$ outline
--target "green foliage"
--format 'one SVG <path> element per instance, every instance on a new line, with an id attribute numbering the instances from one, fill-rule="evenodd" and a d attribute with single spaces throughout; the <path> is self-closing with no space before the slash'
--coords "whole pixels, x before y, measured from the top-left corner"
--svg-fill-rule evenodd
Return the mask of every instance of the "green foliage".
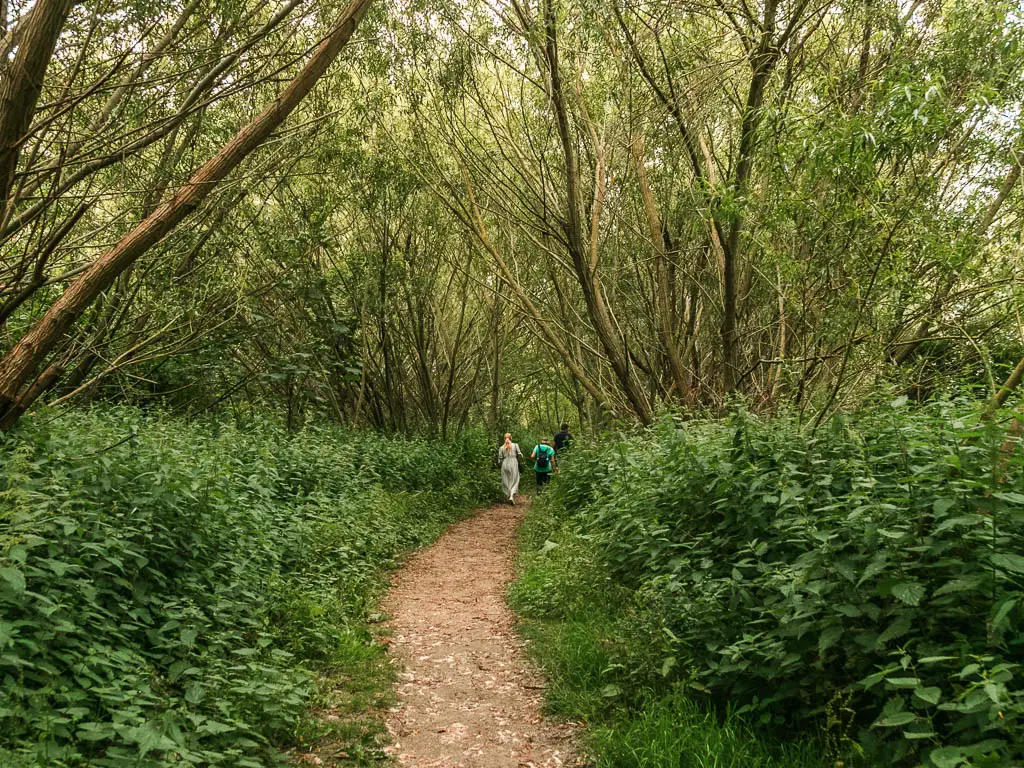
<path id="1" fill-rule="evenodd" d="M 524 619 L 521 625 L 551 682 L 546 694 L 549 707 L 558 715 L 587 723 L 586 745 L 600 767 L 615 768 L 650 766 L 765 768 L 821 768 L 820 753 L 807 744 L 784 750 L 756 738 L 739 718 L 728 717 L 723 723 L 702 704 L 691 700 L 685 687 L 667 682 L 673 667 L 665 662 L 665 637 L 658 638 L 648 617 L 639 611 L 631 590 L 614 579 L 599 557 L 593 536 L 582 533 L 577 520 L 565 507 L 565 496 L 575 488 L 555 481 L 553 503 L 538 502 L 524 529 L 521 577 L 511 590 L 512 604 Z"/>
<path id="2" fill-rule="evenodd" d="M 1014 765 L 1024 757 L 1021 614 L 1024 603 L 1024 456 L 1000 417 L 987 421 L 967 403 L 946 403 L 910 410 L 903 397 L 833 421 L 814 434 L 787 416 L 761 421 L 741 412 L 725 423 L 664 422 L 652 430 L 575 456 L 538 515 L 548 515 L 549 560 L 574 540 L 590 551 L 594 570 L 622 592 L 621 630 L 604 632 L 616 654 L 600 680 L 634 709 L 645 692 L 685 691 L 721 712 L 732 711 L 765 732 L 823 732 L 836 757 L 860 757 L 872 765 Z M 536 554 L 518 588 L 526 615 L 551 619 L 572 615 L 575 585 Z M 562 593 L 538 608 L 530 585 L 542 576 L 552 576 L 545 588 Z M 601 590 L 584 599 L 602 605 Z"/>
<path id="3" fill-rule="evenodd" d="M 604 764 L 618 768 L 647 768 L 651 766 L 676 766 L 680 768 L 796 768 L 822 765 L 821 752 L 815 753 L 809 745 L 787 750 L 778 748 L 754 737 L 740 718 L 731 716 L 722 721 L 684 694 L 676 694 L 652 701 L 638 709 L 637 716 L 622 727 L 597 727 L 593 735 L 593 743 Z"/>
<path id="4" fill-rule="evenodd" d="M 3 445 L 4 476 L 0 501 L 0 712 L 0 764 L 61 766 L 266 765 L 279 761 L 278 748 L 306 732 L 317 672 L 356 654 L 372 640 L 362 626 L 386 570 L 407 549 L 424 544 L 488 492 L 486 445 L 475 435 L 447 445 L 313 428 L 292 435 L 266 422 L 242 429 L 230 424 L 191 424 L 125 410 L 63 413 L 53 425 L 35 421 Z"/>

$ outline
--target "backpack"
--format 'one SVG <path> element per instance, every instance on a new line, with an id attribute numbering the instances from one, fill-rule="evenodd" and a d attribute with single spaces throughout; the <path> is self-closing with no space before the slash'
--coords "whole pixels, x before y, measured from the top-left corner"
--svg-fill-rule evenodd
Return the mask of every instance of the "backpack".
<path id="1" fill-rule="evenodd" d="M 538 470 L 546 470 L 550 468 L 550 450 L 547 446 L 541 445 L 537 449 L 536 466 Z"/>

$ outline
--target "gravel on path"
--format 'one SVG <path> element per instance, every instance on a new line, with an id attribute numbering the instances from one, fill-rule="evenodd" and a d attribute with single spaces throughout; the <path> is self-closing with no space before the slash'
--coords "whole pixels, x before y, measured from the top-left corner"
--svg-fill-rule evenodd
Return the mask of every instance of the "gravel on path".
<path id="1" fill-rule="evenodd" d="M 400 703 L 388 716 L 388 728 L 396 743 L 385 750 L 396 757 L 400 765 L 421 768 L 549 768 L 579 764 L 570 750 L 574 725 L 548 721 L 541 716 L 543 680 L 529 665 L 514 627 L 514 617 L 504 598 L 514 575 L 515 532 L 526 510 L 523 506 L 497 506 L 453 526 L 434 545 L 412 557 L 396 575 L 383 608 L 392 616 L 391 654 L 402 666 L 396 690 Z"/>

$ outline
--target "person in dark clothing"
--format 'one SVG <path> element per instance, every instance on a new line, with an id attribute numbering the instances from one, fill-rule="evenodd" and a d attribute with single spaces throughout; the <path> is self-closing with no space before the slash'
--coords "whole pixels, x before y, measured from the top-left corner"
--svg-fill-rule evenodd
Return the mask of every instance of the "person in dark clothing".
<path id="1" fill-rule="evenodd" d="M 566 423 L 562 423 L 560 427 L 561 431 L 554 435 L 554 447 L 556 452 L 560 452 L 566 447 L 570 445 L 573 440 L 573 437 L 569 431 L 569 425 Z"/>

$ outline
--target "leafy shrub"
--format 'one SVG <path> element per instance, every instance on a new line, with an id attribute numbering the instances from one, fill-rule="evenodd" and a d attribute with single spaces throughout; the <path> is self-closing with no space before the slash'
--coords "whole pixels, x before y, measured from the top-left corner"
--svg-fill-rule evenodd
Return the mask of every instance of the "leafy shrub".
<path id="1" fill-rule="evenodd" d="M 405 550 L 425 543 L 489 490 L 486 444 L 476 435 L 440 448 L 425 441 L 311 428 L 293 436 L 268 423 L 243 430 L 229 424 L 192 424 L 123 410 L 63 413 L 54 424 L 32 423 L 0 447 L 4 467 L 0 498 L 0 764 L 62 766 L 265 765 L 278 761 L 276 745 L 287 743 L 306 716 L 318 666 L 329 663 L 337 645 L 368 642 L 360 626 L 388 568 Z"/>
<path id="2" fill-rule="evenodd" d="M 601 569 L 630 594 L 632 638 L 621 640 L 615 686 L 640 690 L 683 688 L 723 711 L 732 710 L 763 729 L 825 731 L 837 754 L 861 755 L 869 764 L 986 765 L 1017 765 L 1024 757 L 1021 619 L 1024 615 L 1024 455 L 1001 419 L 986 421 L 966 403 L 946 403 L 913 410 L 902 399 L 836 419 L 814 434 L 790 417 L 759 420 L 742 413 L 726 422 L 679 423 L 667 420 L 650 431 L 574 456 L 540 514 L 554 515 L 591 544 Z"/>

